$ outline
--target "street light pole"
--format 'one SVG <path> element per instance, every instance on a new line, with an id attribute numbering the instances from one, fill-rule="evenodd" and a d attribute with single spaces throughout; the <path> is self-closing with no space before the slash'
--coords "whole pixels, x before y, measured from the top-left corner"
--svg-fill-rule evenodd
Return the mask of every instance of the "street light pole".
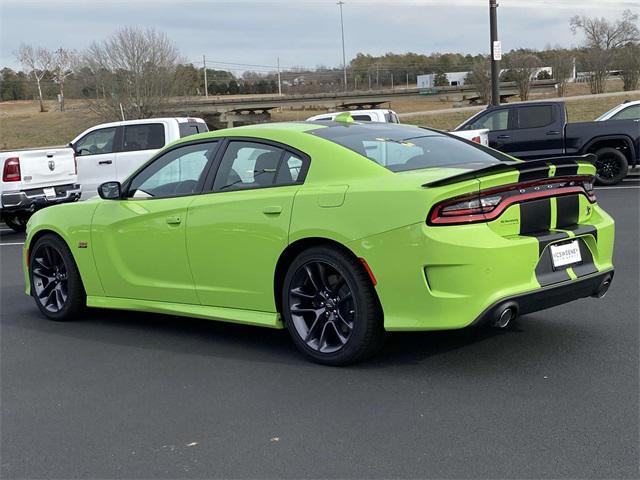
<path id="1" fill-rule="evenodd" d="M 343 6 L 345 2 L 341 0 L 336 3 L 340 9 L 341 32 L 342 40 L 342 49 L 343 63 L 344 85 L 344 90 L 347 91 L 347 72 L 346 61 L 345 46 L 344 33 L 343 10 Z"/>
<path id="2" fill-rule="evenodd" d="M 501 58 L 501 45 L 498 39 L 497 16 L 497 9 L 498 5 L 497 0 L 489 0 L 490 12 L 490 29 L 491 51 L 491 81 L 492 87 L 491 104 L 496 106 L 500 104 L 499 81 L 500 70 L 499 65 Z"/>

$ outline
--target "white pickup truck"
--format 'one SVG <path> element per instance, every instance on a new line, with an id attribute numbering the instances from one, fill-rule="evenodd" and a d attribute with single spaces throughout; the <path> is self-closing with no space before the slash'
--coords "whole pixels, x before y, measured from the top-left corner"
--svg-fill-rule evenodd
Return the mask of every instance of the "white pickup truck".
<path id="1" fill-rule="evenodd" d="M 2 177 L 0 183 L 0 218 L 11 228 L 16 231 L 24 231 L 29 218 L 36 210 L 50 205 L 80 200 L 81 190 L 78 180 L 74 155 L 72 148 L 52 148 L 50 149 L 40 149 L 0 152 L 0 166 L 2 170 Z"/>
<path id="2" fill-rule="evenodd" d="M 150 119 L 122 121 L 97 125 L 83 132 L 68 144 L 75 151 L 78 168 L 79 183 L 82 187 L 82 199 L 97 196 L 97 187 L 102 183 L 113 180 L 122 181 L 167 144 L 186 136 L 209 131 L 206 124 L 202 118 L 150 118 Z"/>
<path id="3" fill-rule="evenodd" d="M 386 123 L 400 123 L 399 117 L 393 110 L 385 109 L 362 109 L 358 110 L 348 111 L 354 121 L 368 121 Z M 489 145 L 488 129 L 479 129 L 477 130 L 469 130 L 448 132 L 453 135 L 487 146 Z M 307 121 L 333 121 L 337 115 L 345 112 L 341 111 L 322 114 L 313 116 L 307 119 Z"/>

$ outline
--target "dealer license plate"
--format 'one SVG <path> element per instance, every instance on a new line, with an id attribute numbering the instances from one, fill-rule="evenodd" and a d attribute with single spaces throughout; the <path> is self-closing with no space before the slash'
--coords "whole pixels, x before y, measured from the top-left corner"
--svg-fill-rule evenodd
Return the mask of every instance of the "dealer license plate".
<path id="1" fill-rule="evenodd" d="M 49 199 L 54 198 L 56 197 L 56 193 L 54 188 L 50 187 L 42 189 L 44 190 L 45 197 Z"/>
<path id="2" fill-rule="evenodd" d="M 578 263 L 582 261 L 578 240 L 575 240 L 570 242 L 557 245 L 551 245 L 550 248 L 553 266 L 557 268 Z"/>

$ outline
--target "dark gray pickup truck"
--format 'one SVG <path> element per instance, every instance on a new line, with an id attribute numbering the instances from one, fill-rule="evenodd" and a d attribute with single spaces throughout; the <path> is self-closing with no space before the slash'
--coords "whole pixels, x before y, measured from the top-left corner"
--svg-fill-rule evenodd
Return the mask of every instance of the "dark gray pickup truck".
<path id="1" fill-rule="evenodd" d="M 628 167 L 637 165 L 640 160 L 640 120 L 618 120 L 603 122 L 590 122 L 568 123 L 565 102 L 527 102 L 490 107 L 472 117 L 454 130 L 458 130 L 489 128 L 489 146 L 524 160 L 549 157 L 569 156 L 590 153 L 596 154 L 597 181 L 601 184 L 612 185 L 618 183 L 627 175 Z"/>

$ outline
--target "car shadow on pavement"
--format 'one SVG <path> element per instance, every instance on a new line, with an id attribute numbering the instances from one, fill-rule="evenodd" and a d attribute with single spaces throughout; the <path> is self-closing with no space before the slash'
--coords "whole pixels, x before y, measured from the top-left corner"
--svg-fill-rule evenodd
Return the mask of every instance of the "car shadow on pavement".
<path id="1" fill-rule="evenodd" d="M 156 351 L 168 351 L 190 355 L 280 364 L 294 364 L 298 363 L 310 365 L 295 348 L 286 330 L 278 330 L 206 320 L 149 313 L 110 310 L 90 309 L 85 319 L 61 323 L 48 321 L 40 316 L 34 305 L 25 309 L 36 311 L 27 312 L 28 319 L 21 315 L 2 323 L 39 331 L 44 333 L 72 337 L 87 342 L 96 342 Z M 412 365 L 426 367 L 429 359 L 446 356 L 450 366 L 456 365 L 462 369 L 467 362 L 476 366 L 480 363 L 496 364 L 502 361 L 505 355 L 517 355 L 517 349 L 531 342 L 537 342 L 536 356 L 542 358 L 549 353 L 544 347 L 545 341 L 540 342 L 540 329 L 559 328 L 552 322 L 540 322 L 535 320 L 535 336 L 521 341 L 513 341 L 530 329 L 517 322 L 513 327 L 503 330 L 487 327 L 479 327 L 453 331 L 389 333 L 382 351 L 372 358 L 348 368 L 353 369 L 383 369 L 391 367 Z M 555 337 L 559 333 L 548 331 L 549 337 Z M 456 351 L 456 356 L 446 355 Z"/>

